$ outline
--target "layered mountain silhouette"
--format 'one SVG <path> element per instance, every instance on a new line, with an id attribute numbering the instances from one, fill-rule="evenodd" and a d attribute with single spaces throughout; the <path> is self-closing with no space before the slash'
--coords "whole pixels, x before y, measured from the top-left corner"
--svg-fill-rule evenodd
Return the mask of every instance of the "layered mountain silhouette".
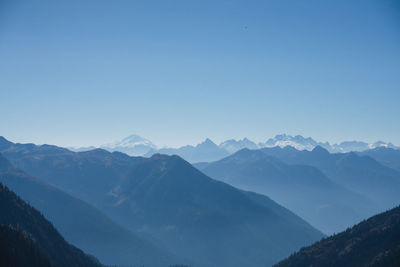
<path id="1" fill-rule="evenodd" d="M 208 139 L 201 143 L 195 146 L 188 145 L 178 148 L 159 148 L 149 140 L 137 135 L 132 135 L 125 138 L 120 141 L 103 145 L 99 147 L 108 151 L 113 152 L 117 151 L 125 153 L 132 156 L 144 156 L 148 157 L 158 153 L 170 155 L 177 155 L 192 163 L 216 161 L 223 158 L 244 148 L 253 149 L 258 149 L 266 147 L 285 147 L 290 146 L 300 150 L 311 150 L 318 146 L 322 147 L 333 153 L 360 152 L 377 148 L 389 148 L 399 150 L 400 148 L 393 145 L 393 144 L 380 141 L 373 143 L 369 143 L 358 141 L 345 141 L 338 144 L 331 144 L 328 142 L 319 142 L 310 137 L 306 138 L 300 135 L 293 136 L 285 134 L 280 134 L 270 138 L 265 142 L 256 143 L 246 138 L 239 140 L 232 139 L 224 141 L 218 145 Z M 70 150 L 77 152 L 93 150 L 94 146 L 79 148 L 70 148 Z"/>
<path id="2" fill-rule="evenodd" d="M 164 154 L 169 155 L 177 155 L 181 157 L 190 162 L 194 162 L 211 161 L 220 159 L 231 154 L 226 150 L 215 144 L 214 142 L 207 138 L 205 141 L 195 146 L 185 146 L 178 148 L 165 148 L 157 150 L 151 152 L 146 154 L 145 156 L 150 156 L 156 153 Z"/>
<path id="3" fill-rule="evenodd" d="M 396 207 L 388 211 L 370 218 L 341 233 L 322 240 L 309 247 L 303 248 L 299 251 L 276 265 L 276 267 L 303 266 L 313 266 L 317 267 L 334 266 L 352 267 L 353 266 L 369 266 L 373 267 L 388 266 L 400 266 L 400 207 Z"/>
<path id="4" fill-rule="evenodd" d="M 380 141 L 373 143 L 368 143 L 360 141 L 346 141 L 336 144 L 331 144 L 328 142 L 319 142 L 310 137 L 306 138 L 300 135 L 293 136 L 285 134 L 279 134 L 274 137 L 269 139 L 264 143 L 259 143 L 259 148 L 268 147 L 286 147 L 288 146 L 296 148 L 298 150 L 313 150 L 315 147 L 320 146 L 332 153 L 337 153 L 358 152 L 381 147 L 386 147 L 396 149 L 400 148 L 395 146 L 391 143 Z"/>
<path id="5" fill-rule="evenodd" d="M 155 155 L 150 158 L 130 157 L 121 153 L 99 150 L 77 153 L 53 146 L 40 146 L 17 144 L 12 144 L 1 151 L 16 166 L 33 175 L 74 195 L 91 203 L 123 226 L 150 238 L 162 247 L 167 247 L 173 252 L 198 264 L 193 266 L 267 266 L 286 256 L 300 247 L 320 239 L 323 235 L 303 220 L 265 196 L 248 193 L 209 178 L 178 156 Z"/>
<path id="6" fill-rule="evenodd" d="M 243 149 L 236 153 L 219 161 L 207 164 L 200 164 L 194 165 L 212 178 L 217 179 L 230 184 L 239 188 L 256 192 L 266 195 L 293 211 L 319 229 L 328 234 L 341 231 L 354 224 L 378 212 L 379 208 L 371 200 L 344 187 L 334 182 L 318 169 L 308 165 L 293 165 L 287 164 L 275 157 L 268 155 L 262 150 L 253 150 Z"/>
<path id="7" fill-rule="evenodd" d="M 368 150 L 358 153 L 359 155 L 363 155 L 371 157 L 378 161 L 380 163 L 386 166 L 394 169 L 398 171 L 400 171 L 400 150 L 398 149 L 388 148 L 384 147 L 381 147 L 377 148 Z"/>
<path id="8" fill-rule="evenodd" d="M 94 255 L 104 263 L 108 264 L 129 265 L 162 266 L 167 266 L 171 264 L 182 262 L 172 255 L 134 234 L 130 231 L 118 225 L 98 210 L 90 205 L 59 190 L 15 168 L 0 154 L 0 182 L 5 184 L 45 215 L 63 235 L 67 241 L 77 246 L 90 254 Z"/>
<path id="9" fill-rule="evenodd" d="M 379 206 L 381 210 L 385 210 L 399 204 L 400 200 L 400 172 L 385 166 L 368 156 L 361 156 L 353 152 L 347 153 L 340 153 L 332 154 L 323 148 L 319 146 L 310 151 L 299 151 L 290 147 L 280 148 L 278 147 L 261 149 L 266 154 L 275 157 L 288 164 L 298 164 L 312 166 L 318 168 L 329 178 L 334 182 L 343 186 L 352 191 L 362 194 L 375 202 Z"/>
<path id="10" fill-rule="evenodd" d="M 50 222 L 46 220 L 42 214 L 22 200 L 15 194 L 2 184 L 0 182 L 0 245 L 3 249 L 0 250 L 1 258 L 1 266 L 45 266 L 70 267 L 68 266 L 97 267 L 102 266 L 96 259 L 83 253 L 82 251 L 67 243 Z"/>
<path id="11" fill-rule="evenodd" d="M 259 148 L 259 145 L 252 141 L 247 138 L 243 138 L 245 139 L 239 140 L 232 139 L 222 142 L 219 146 L 224 149 L 230 153 L 234 153 L 244 148 L 252 149 L 256 149 Z"/>

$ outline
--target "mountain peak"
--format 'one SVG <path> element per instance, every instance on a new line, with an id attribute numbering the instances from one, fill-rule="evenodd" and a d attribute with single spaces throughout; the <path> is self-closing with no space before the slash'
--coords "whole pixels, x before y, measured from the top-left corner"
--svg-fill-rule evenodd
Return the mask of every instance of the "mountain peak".
<path id="1" fill-rule="evenodd" d="M 211 139 L 207 138 L 203 141 L 203 142 L 197 145 L 198 146 L 217 146 Z"/>
<path id="2" fill-rule="evenodd" d="M 317 145 L 312 151 L 312 153 L 316 154 L 323 155 L 329 154 L 328 150 L 327 150 L 321 146 L 319 145 Z"/>
<path id="3" fill-rule="evenodd" d="M 138 135 L 134 134 L 133 134 L 131 135 L 130 135 L 122 139 L 121 142 L 137 142 L 148 141 L 148 140 Z"/>
<path id="4" fill-rule="evenodd" d="M 126 137 L 119 141 L 118 141 L 100 146 L 100 148 L 102 148 L 111 152 L 118 151 L 133 156 L 142 156 L 156 149 L 157 147 L 149 140 L 138 135 L 133 134 L 131 135 Z"/>

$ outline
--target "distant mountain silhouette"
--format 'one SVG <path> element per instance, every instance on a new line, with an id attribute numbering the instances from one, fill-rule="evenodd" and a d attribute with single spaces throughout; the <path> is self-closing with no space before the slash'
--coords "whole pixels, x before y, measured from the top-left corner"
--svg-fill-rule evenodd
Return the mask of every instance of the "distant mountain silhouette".
<path id="1" fill-rule="evenodd" d="M 334 182 L 343 186 L 355 192 L 365 195 L 379 205 L 381 210 L 385 210 L 399 204 L 400 200 L 400 172 L 382 165 L 372 158 L 368 156 L 361 156 L 353 152 L 347 153 L 341 153 L 331 154 L 323 148 L 319 146 L 311 151 L 299 151 L 291 147 L 279 148 L 265 148 L 261 150 L 266 154 L 278 158 L 288 164 L 299 164 L 312 166 L 319 169 L 329 178 Z"/>
<path id="2" fill-rule="evenodd" d="M 268 139 L 265 143 L 260 143 L 259 146 L 260 148 L 265 147 L 273 147 L 277 146 L 282 147 L 291 146 L 299 150 L 311 150 L 316 146 L 320 144 L 310 137 L 306 138 L 300 135 L 293 136 L 284 134 L 281 134 L 277 135 L 273 138 Z M 329 146 L 329 142 L 324 145 Z"/>
<path id="3" fill-rule="evenodd" d="M 133 264 L 137 265 L 164 266 L 182 261 L 177 260 L 177 258 L 172 256 L 120 226 L 108 218 L 95 208 L 79 200 L 16 169 L 0 154 L 0 166 L 7 166 L 0 169 L 0 182 L 4 183 L 41 212 L 54 223 L 55 227 L 62 233 L 66 240 L 77 246 L 87 252 L 94 255 L 104 263 L 108 264 L 129 265 Z M 8 164 L 1 164 L 4 162 Z"/>
<path id="4" fill-rule="evenodd" d="M 398 149 L 389 148 L 383 147 L 379 147 L 377 148 L 368 150 L 358 153 L 360 155 L 364 155 L 369 156 L 373 158 L 380 163 L 386 166 L 394 169 L 398 171 L 400 171 L 400 150 Z"/>
<path id="5" fill-rule="evenodd" d="M 177 148 L 166 147 L 164 148 L 159 148 L 150 141 L 137 135 L 132 135 L 125 138 L 120 141 L 103 145 L 99 147 L 108 151 L 113 152 L 118 151 L 133 156 L 142 156 L 149 157 L 157 153 L 171 155 L 177 155 L 192 163 L 216 161 L 223 158 L 244 148 L 253 149 L 258 149 L 266 147 L 285 147 L 290 146 L 300 150 L 311 150 L 318 146 L 320 146 L 332 153 L 344 153 L 354 151 L 358 152 L 381 147 L 396 149 L 400 149 L 391 143 L 387 143 L 380 141 L 373 143 L 369 143 L 357 141 L 345 141 L 338 144 L 331 144 L 328 142 L 318 142 L 310 137 L 306 138 L 300 135 L 293 136 L 285 134 L 280 134 L 270 138 L 265 142 L 256 143 L 246 138 L 239 140 L 231 139 L 223 142 L 217 145 L 208 138 L 202 143 L 195 146 L 188 145 Z M 90 146 L 89 147 L 73 148 L 68 148 L 72 151 L 79 152 L 92 150 L 96 147 Z"/>
<path id="6" fill-rule="evenodd" d="M 112 152 L 116 151 L 120 152 L 125 153 L 132 156 L 142 156 L 152 151 L 156 150 L 157 147 L 152 142 L 147 139 L 144 138 L 137 135 L 131 135 L 119 141 L 101 146 L 99 147 L 106 150 Z"/>
<path id="7" fill-rule="evenodd" d="M 230 153 L 234 153 L 244 148 L 252 149 L 256 149 L 260 147 L 257 144 L 250 140 L 246 138 L 245 138 L 241 140 L 236 140 L 232 139 L 222 142 L 219 146 L 224 149 Z"/>
<path id="8" fill-rule="evenodd" d="M 156 154 L 156 153 L 170 155 L 177 155 L 181 157 L 190 162 L 197 162 L 210 161 L 217 160 L 229 155 L 230 153 L 226 150 L 215 144 L 214 142 L 207 138 L 204 142 L 201 143 L 196 146 L 186 146 L 179 148 L 165 148 L 157 150 L 151 152 L 146 154 L 145 156 L 150 156 Z"/>
<path id="9" fill-rule="evenodd" d="M 0 236 L 1 243 L 7 242 L 7 251 L 1 250 L 0 254 L 6 254 L 5 258 L 11 262 L 22 263 L 29 257 L 29 260 L 33 260 L 33 264 L 43 263 L 45 267 L 47 264 L 46 259 L 50 262 L 52 266 L 63 267 L 77 266 L 88 267 L 97 267 L 102 265 L 97 260 L 85 254 L 80 250 L 73 246 L 67 243 L 50 222 L 45 219 L 40 213 L 22 200 L 0 182 L 0 223 L 4 226 L 0 227 L 5 236 Z M 22 255 L 21 251 L 15 251 L 10 254 L 10 246 L 16 246 L 17 249 L 24 249 L 27 254 Z M 2 256 L 0 265 L 5 266 L 4 258 Z M 26 242 L 22 240 L 21 235 L 25 236 Z M 29 262 L 26 266 L 32 266 Z M 14 229 L 18 232 L 13 231 L 10 229 Z M 14 257 L 22 257 L 17 259 Z"/>
<path id="10" fill-rule="evenodd" d="M 293 211 L 319 229 L 328 234 L 344 230 L 349 226 L 379 211 L 378 207 L 375 207 L 372 201 L 334 182 L 327 177 L 317 168 L 305 165 L 288 165 L 276 158 L 268 155 L 261 150 L 253 150 L 243 149 L 232 155 L 221 160 L 209 164 L 195 165 L 199 168 L 206 174 L 213 178 L 230 184 L 239 188 L 256 192 L 266 195 Z"/>
<path id="11" fill-rule="evenodd" d="M 306 138 L 300 135 L 293 136 L 284 134 L 279 134 L 274 137 L 269 139 L 264 143 L 259 143 L 259 148 L 268 147 L 285 147 L 290 146 L 295 148 L 298 150 L 308 150 L 310 151 L 316 147 L 320 146 L 326 149 L 332 153 L 337 153 L 358 152 L 380 147 L 387 147 L 396 149 L 400 148 L 395 146 L 391 143 L 387 143 L 380 141 L 373 143 L 369 143 L 358 141 L 345 141 L 338 144 L 331 144 L 328 142 L 318 142 L 310 137 Z"/>
<path id="12" fill-rule="evenodd" d="M 130 157 L 120 153 L 111 153 L 101 150 L 77 153 L 55 147 L 15 145 L 2 152 L 17 166 L 30 173 L 69 192 L 74 195 L 91 203 L 124 226 L 143 235 L 150 236 L 159 242 L 160 246 L 167 247 L 179 256 L 192 260 L 206 266 L 258 266 L 269 265 L 286 256 L 296 249 L 321 238 L 322 234 L 303 220 L 266 197 L 262 197 L 255 199 L 246 193 L 220 182 L 211 179 L 177 156 L 155 155 L 150 158 Z"/>
<path id="13" fill-rule="evenodd" d="M 400 266 L 400 207 L 398 207 L 370 218 L 339 234 L 324 239 L 311 246 L 302 249 L 288 258 L 277 264 L 276 267 L 292 267 L 311 266 L 315 267 L 336 266 L 348 267 L 359 266 L 369 266 L 373 267 L 388 266 Z"/>

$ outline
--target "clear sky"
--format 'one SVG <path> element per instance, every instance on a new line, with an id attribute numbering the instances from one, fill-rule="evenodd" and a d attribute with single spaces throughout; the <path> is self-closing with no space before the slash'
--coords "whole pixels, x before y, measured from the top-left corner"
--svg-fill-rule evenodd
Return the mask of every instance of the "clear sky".
<path id="1" fill-rule="evenodd" d="M 227 139 L 247 137 L 256 141 L 264 141 L 277 133 L 299 134 L 323 141 L 337 142 L 342 140 L 387 141 L 400 145 L 400 2 L 395 0 L 351 0 L 199 1 L 139 1 L 83 0 L 43 1 L 0 0 L 0 134 L 13 141 L 56 144 L 67 146 L 96 145 L 113 141 L 134 133 L 150 139 L 157 144 L 174 146 L 198 143 L 207 136 L 217 142 Z"/>

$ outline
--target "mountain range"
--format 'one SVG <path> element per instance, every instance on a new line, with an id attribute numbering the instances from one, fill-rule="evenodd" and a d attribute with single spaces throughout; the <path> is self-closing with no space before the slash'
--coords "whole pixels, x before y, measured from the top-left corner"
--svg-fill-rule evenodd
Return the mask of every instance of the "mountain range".
<path id="1" fill-rule="evenodd" d="M 132 135 L 125 138 L 120 141 L 99 146 L 101 148 L 111 152 L 117 151 L 125 153 L 132 156 L 144 156 L 149 157 L 156 153 L 172 155 L 178 155 L 188 161 L 193 163 L 202 162 L 209 162 L 221 159 L 244 148 L 253 149 L 258 149 L 268 147 L 273 147 L 277 146 L 282 147 L 290 146 L 300 150 L 311 150 L 318 146 L 320 146 L 332 153 L 360 152 L 377 148 L 390 148 L 398 151 L 399 148 L 390 143 L 380 141 L 373 143 L 369 143 L 358 141 L 345 141 L 338 144 L 331 144 L 328 142 L 318 142 L 310 137 L 306 138 L 300 135 L 293 136 L 284 134 L 280 134 L 263 142 L 256 143 L 246 138 L 239 140 L 232 139 L 222 142 L 218 145 L 208 138 L 201 143 L 195 146 L 188 145 L 178 148 L 172 148 L 168 147 L 160 148 L 150 141 L 137 135 Z M 81 148 L 69 148 L 76 152 L 92 150 L 96 148 L 94 146 Z"/>
<path id="2" fill-rule="evenodd" d="M 400 198 L 400 172 L 381 163 L 369 156 L 364 155 L 360 155 L 354 152 L 342 153 L 330 153 L 324 148 L 318 146 L 311 151 L 304 150 L 300 151 L 290 147 L 286 147 L 282 148 L 278 147 L 261 149 L 263 153 L 274 157 L 288 164 L 301 165 L 308 165 L 319 169 L 329 178 L 336 183 L 352 191 L 363 195 L 374 201 L 381 209 L 385 210 L 399 204 Z"/>
<path id="3" fill-rule="evenodd" d="M 267 195 L 273 199 L 296 213 L 326 234 L 330 234 L 344 230 L 349 226 L 377 213 L 393 207 L 400 203 L 400 172 L 383 164 L 368 156 L 352 152 L 346 153 L 330 153 L 319 145 L 311 151 L 305 150 L 300 151 L 290 146 L 267 148 L 256 150 L 243 149 L 221 160 L 209 163 L 199 163 L 194 165 L 203 172 L 213 178 L 227 183 L 239 188 Z M 396 158 L 387 156 L 385 159 L 393 164 L 397 163 Z M 390 148 L 381 148 L 380 150 L 387 150 Z"/>
<path id="4" fill-rule="evenodd" d="M 399 150 L 383 146 L 359 152 L 333 153 L 319 145 L 310 150 L 300 150 L 290 146 L 260 147 L 248 139 L 227 141 L 219 146 L 208 139 L 195 147 L 189 146 L 177 151 L 193 161 L 202 161 L 192 165 L 179 156 L 148 152 L 148 157 L 135 157 L 117 151 L 111 152 L 98 148 L 87 151 L 75 152 L 58 146 L 13 143 L 0 136 L 0 181 L 41 212 L 49 219 L 69 243 L 96 257 L 104 264 L 159 266 L 182 264 L 195 267 L 238 266 L 269 266 L 288 256 L 296 250 L 320 239 L 326 234 L 337 233 L 368 217 L 399 204 L 400 196 Z M 45 266 L 48 257 L 35 247 L 30 239 L 23 241 L 24 235 L 13 228 L 0 228 L 8 238 L 12 238 L 35 261 L 43 261 Z M 211 162 L 204 162 L 204 158 L 217 159 Z M 236 152 L 234 147 L 242 148 Z"/>
<path id="5" fill-rule="evenodd" d="M 329 178 L 317 168 L 310 165 L 288 164 L 277 158 L 267 154 L 262 150 L 255 150 L 243 149 L 221 160 L 206 164 L 195 164 L 201 171 L 213 178 L 227 183 L 239 188 L 266 195 L 293 211 L 322 231 L 327 234 L 341 231 L 354 224 L 380 211 L 379 206 L 367 197 L 342 186 Z"/>
<path id="6" fill-rule="evenodd" d="M 63 148 L 47 145 L 38 146 L 31 144 L 15 144 L 3 139 L 0 143 L 0 151 L 15 167 L 38 178 L 41 182 L 49 184 L 93 206 L 135 235 L 145 239 L 160 248 L 167 248 L 181 259 L 187 259 L 191 266 L 268 266 L 287 256 L 297 249 L 320 239 L 324 235 L 299 217 L 266 196 L 240 190 L 221 182 L 209 178 L 180 157 L 156 154 L 149 158 L 131 157 L 119 152 L 110 152 L 100 149 L 76 153 Z M 41 195 L 33 186 L 31 192 L 35 195 Z M 21 191 L 22 197 L 29 194 Z"/>

